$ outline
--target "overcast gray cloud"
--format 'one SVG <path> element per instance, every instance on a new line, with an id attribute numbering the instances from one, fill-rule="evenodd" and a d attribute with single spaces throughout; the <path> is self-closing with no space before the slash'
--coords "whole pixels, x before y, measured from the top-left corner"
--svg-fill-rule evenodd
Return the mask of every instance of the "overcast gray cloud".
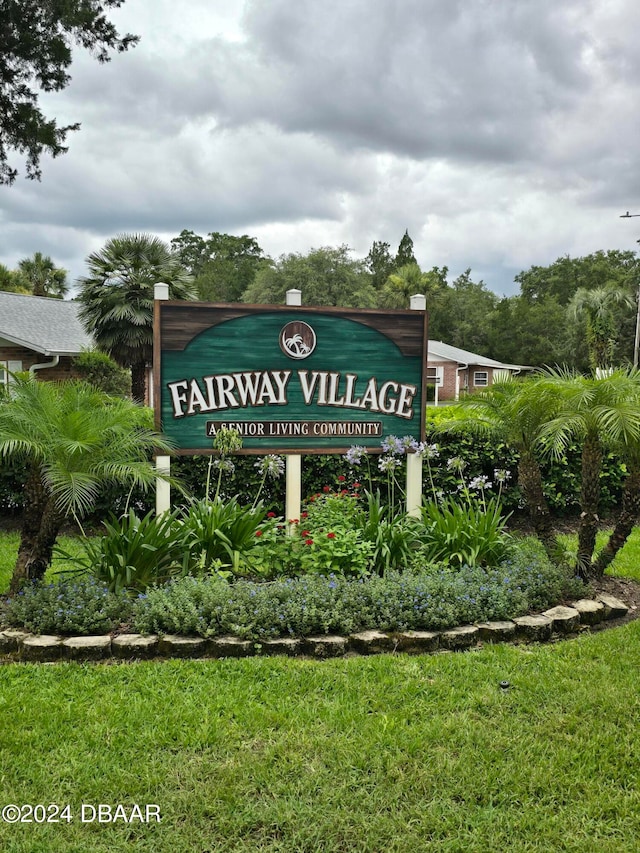
<path id="1" fill-rule="evenodd" d="M 617 218 L 627 209 L 640 213 L 640 172 L 636 150 L 640 129 L 640 58 L 635 37 L 640 28 L 640 5 L 632 0 L 188 0 L 130 0 L 112 16 L 120 28 L 141 34 L 141 45 L 104 67 L 79 52 L 72 70 L 73 83 L 65 92 L 45 97 L 45 108 L 63 121 L 82 121 L 82 131 L 71 136 L 69 153 L 45 165 L 42 184 L 20 180 L 11 188 L 0 188 L 0 261 L 10 266 L 33 251 L 44 251 L 77 276 L 84 273 L 84 257 L 118 232 L 149 231 L 169 239 L 184 229 L 252 234 L 270 255 L 345 242 L 363 256 L 374 240 L 387 240 L 394 248 L 407 227 L 422 266 L 447 265 L 455 276 L 467 267 L 499 293 L 513 291 L 513 273 L 528 266 L 606 248 L 636 248 L 636 221 Z"/>

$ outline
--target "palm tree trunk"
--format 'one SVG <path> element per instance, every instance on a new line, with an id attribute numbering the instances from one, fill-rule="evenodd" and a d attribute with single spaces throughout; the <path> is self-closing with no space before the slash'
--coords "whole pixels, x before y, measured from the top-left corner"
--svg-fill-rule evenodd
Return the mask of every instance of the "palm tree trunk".
<path id="1" fill-rule="evenodd" d="M 621 508 L 613 530 L 606 544 L 591 567 L 590 573 L 592 577 L 601 578 L 607 568 L 625 544 L 640 516 L 640 465 L 636 464 L 631 467 L 623 487 Z"/>
<path id="2" fill-rule="evenodd" d="M 131 377 L 132 397 L 134 401 L 143 404 L 146 402 L 146 380 L 147 366 L 145 361 L 140 361 L 131 365 Z"/>
<path id="3" fill-rule="evenodd" d="M 33 464 L 23 487 L 24 505 L 21 528 L 21 536 L 17 559 L 9 589 L 13 593 L 18 591 L 23 582 L 28 579 L 27 565 L 35 544 L 41 525 L 42 518 L 47 502 L 47 494 L 42 482 L 40 467 Z"/>
<path id="4" fill-rule="evenodd" d="M 38 475 L 39 488 L 28 489 L 25 485 L 25 510 L 17 559 L 10 585 L 10 591 L 15 594 L 25 582 L 41 580 L 51 563 L 53 548 L 65 517 L 56 508 L 54 502 L 46 493 Z M 31 485 L 35 485 L 35 478 L 30 477 Z"/>
<path id="5" fill-rule="evenodd" d="M 554 554 L 556 539 L 552 524 L 549 508 L 543 492 L 541 471 L 538 463 L 531 453 L 522 450 L 518 464 L 518 479 L 536 535 L 542 543 L 547 553 L 550 557 Z"/>
<path id="6" fill-rule="evenodd" d="M 596 542 L 599 520 L 598 514 L 600 497 L 600 475 L 602 460 L 602 448 L 597 435 L 589 434 L 585 438 L 582 454 L 581 487 L 581 513 L 578 537 L 577 572 L 584 580 L 588 578 Z"/>

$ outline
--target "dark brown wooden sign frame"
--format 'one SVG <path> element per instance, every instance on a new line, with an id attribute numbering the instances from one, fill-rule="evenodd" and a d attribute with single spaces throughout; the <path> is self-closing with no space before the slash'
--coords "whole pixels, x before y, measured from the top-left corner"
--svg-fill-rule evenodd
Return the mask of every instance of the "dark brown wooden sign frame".
<path id="1" fill-rule="evenodd" d="M 426 408 L 426 368 L 428 333 L 427 311 L 356 309 L 270 305 L 250 305 L 156 300 L 154 307 L 154 401 L 156 428 L 175 441 L 180 425 L 195 414 L 204 436 L 202 447 L 177 446 L 177 455 L 213 455 L 211 438 L 205 435 L 206 424 L 237 421 L 238 411 L 246 423 L 264 424 L 258 446 L 244 446 L 240 453 L 262 455 L 269 453 L 322 454 L 345 453 L 351 445 L 364 443 L 339 424 L 364 422 L 361 401 L 367 393 L 374 400 L 368 422 L 371 440 L 375 437 L 377 446 L 369 446 L 370 453 L 379 451 L 379 442 L 392 417 L 399 427 L 393 433 L 402 436 L 402 424 L 410 424 L 410 431 L 417 440 L 424 440 Z M 321 407 L 307 406 L 314 416 L 308 418 L 299 403 L 284 417 L 285 404 L 257 409 L 251 420 L 246 421 L 246 409 L 236 409 L 216 419 L 204 403 L 205 383 L 212 394 L 214 376 L 203 376 L 218 370 L 218 362 L 200 367 L 195 350 L 207 351 L 210 344 L 225 376 L 248 377 L 260 371 L 273 374 L 276 381 L 305 380 L 308 399 L 312 374 L 328 374 L 325 384 L 340 383 L 341 398 L 333 387 L 333 397 Z M 415 392 L 410 416 L 408 392 L 397 404 L 398 412 L 389 413 L 377 399 L 376 370 L 382 373 L 379 385 L 396 391 L 403 378 L 385 373 L 387 363 L 406 364 Z M 335 424 L 334 437 L 349 437 L 342 445 L 328 446 L 314 442 L 313 425 L 326 421 Z M 366 369 L 371 373 L 374 390 L 357 397 L 354 385 Z M 321 367 L 320 343 L 330 355 L 334 373 Z M 262 328 L 281 328 L 279 339 L 270 332 L 268 345 L 259 341 Z M 187 393 L 195 394 L 200 411 L 187 411 Z M 280 370 L 266 370 L 274 365 L 265 362 L 267 346 L 273 348 L 273 361 Z M 176 371 L 184 358 L 184 380 L 176 381 Z M 308 351 L 315 346 L 315 328 L 320 330 L 317 354 Z M 301 428 L 268 426 L 279 423 L 309 425 Z M 328 343 L 328 330 L 336 328 L 336 340 Z M 288 435 L 301 435 L 305 429 L 304 439 L 287 441 Z M 336 364 L 344 355 L 344 362 L 336 380 Z M 259 363 L 249 366 L 253 347 Z M 224 362 L 228 352 L 231 359 L 239 357 L 239 364 Z M 268 438 L 280 432 L 279 440 L 270 445 Z M 200 374 L 207 383 L 186 378 Z M 241 356 L 234 356 L 233 346 L 240 347 Z M 243 333 L 240 337 L 229 332 L 235 328 Z M 315 364 L 316 370 L 306 370 L 307 364 Z M 170 383 L 173 397 L 168 403 Z M 346 399 L 343 409 L 335 407 Z M 232 391 L 222 389 L 232 399 Z M 248 435 L 249 445 L 256 438 Z M 188 382 L 195 386 L 188 392 Z"/>

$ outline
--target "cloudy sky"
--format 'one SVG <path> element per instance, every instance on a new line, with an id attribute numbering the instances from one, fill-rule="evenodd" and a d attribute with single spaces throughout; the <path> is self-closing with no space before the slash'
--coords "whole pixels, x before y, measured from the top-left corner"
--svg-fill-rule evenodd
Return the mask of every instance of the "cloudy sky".
<path id="1" fill-rule="evenodd" d="M 119 232 L 150 232 L 169 240 L 185 228 L 204 235 L 211 231 L 253 235 L 269 255 L 345 243 L 363 257 L 375 239 L 388 241 L 394 250 L 407 228 L 422 268 L 447 265 L 454 277 L 467 268 L 500 295 L 518 291 L 512 277 L 521 269 L 603 249 L 637 249 L 640 219 L 619 219 L 626 210 L 640 214 L 640 4 L 635 0 L 181 0 L 129 0 L 110 16 L 120 30 L 141 35 L 140 45 L 104 66 L 77 50 L 69 89 L 42 99 L 44 110 L 64 123 L 82 122 L 66 155 L 44 162 L 42 183 L 20 179 L 11 187 L 0 187 L 0 261 L 10 267 L 36 250 L 49 254 L 75 278 L 83 274 L 86 255 Z"/>

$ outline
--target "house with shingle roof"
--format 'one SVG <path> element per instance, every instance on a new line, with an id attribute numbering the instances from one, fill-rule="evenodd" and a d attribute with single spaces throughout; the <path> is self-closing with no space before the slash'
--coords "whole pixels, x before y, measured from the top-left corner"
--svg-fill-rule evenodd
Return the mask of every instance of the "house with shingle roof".
<path id="1" fill-rule="evenodd" d="M 427 367 L 427 384 L 435 386 L 436 392 L 435 397 L 436 401 L 457 400 L 462 392 L 472 392 L 490 386 L 494 381 L 532 369 L 528 366 L 504 363 L 439 341 L 430 340 L 428 344 Z"/>
<path id="2" fill-rule="evenodd" d="M 93 348 L 93 341 L 84 329 L 78 315 L 80 304 L 76 302 L 0 291 L 0 384 L 7 383 L 10 373 L 29 370 L 43 378 L 59 380 L 70 378 L 73 374 L 71 360 L 82 352 Z"/>

